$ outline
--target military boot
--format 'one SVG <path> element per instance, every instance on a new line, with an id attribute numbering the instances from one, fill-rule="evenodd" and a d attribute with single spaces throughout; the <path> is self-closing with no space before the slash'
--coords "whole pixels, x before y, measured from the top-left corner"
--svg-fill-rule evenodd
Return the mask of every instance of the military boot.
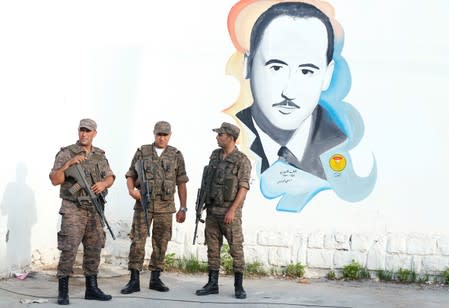
<path id="1" fill-rule="evenodd" d="M 151 271 L 151 276 L 149 286 L 150 289 L 156 290 L 161 292 L 165 292 L 169 291 L 169 289 L 160 279 L 160 271 Z"/>
<path id="2" fill-rule="evenodd" d="M 138 292 L 140 291 L 140 287 L 139 270 L 135 269 L 131 269 L 130 272 L 130 279 L 126 286 L 120 291 L 123 294 L 129 294 L 134 292 Z"/>
<path id="3" fill-rule="evenodd" d="M 246 293 L 244 289 L 243 288 L 243 273 L 241 272 L 237 272 L 233 275 L 235 275 L 235 281 L 234 285 L 235 289 L 235 297 L 239 299 L 245 299 L 246 297 Z"/>
<path id="4" fill-rule="evenodd" d="M 68 305 L 69 303 L 68 289 L 69 277 L 67 276 L 62 276 L 64 277 L 60 277 L 58 283 L 58 296 L 57 303 L 60 305 Z"/>
<path id="5" fill-rule="evenodd" d="M 90 276 L 86 276 L 86 282 L 85 299 L 91 300 L 95 300 L 106 301 L 111 300 L 112 296 L 110 295 L 105 294 L 98 288 L 97 281 L 97 277 L 96 275 L 92 275 Z"/>
<path id="6" fill-rule="evenodd" d="M 200 296 L 205 295 L 214 294 L 218 294 L 219 292 L 218 282 L 219 272 L 216 270 L 210 270 L 209 273 L 209 278 L 207 284 L 203 286 L 203 288 L 196 291 L 196 295 Z"/>

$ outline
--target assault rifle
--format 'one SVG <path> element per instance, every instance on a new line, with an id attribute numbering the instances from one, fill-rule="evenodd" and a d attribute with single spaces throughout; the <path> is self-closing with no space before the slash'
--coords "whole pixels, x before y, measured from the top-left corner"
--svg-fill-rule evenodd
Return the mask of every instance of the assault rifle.
<path id="1" fill-rule="evenodd" d="M 150 233 L 148 219 L 148 215 L 147 213 L 150 205 L 151 195 L 151 188 L 147 180 L 146 181 L 145 171 L 144 167 L 143 160 L 138 160 L 135 164 L 135 168 L 137 172 L 138 176 L 138 178 L 140 181 L 140 190 L 141 198 L 140 202 L 142 206 L 144 214 L 144 219 L 145 223 L 147 226 L 147 233 L 150 237 Z"/>
<path id="2" fill-rule="evenodd" d="M 93 192 L 86 178 L 84 170 L 79 163 L 73 165 L 65 171 L 66 176 L 69 176 L 75 179 L 78 185 L 88 194 L 87 198 L 89 202 L 95 206 L 96 210 L 100 217 L 100 221 L 103 227 L 106 225 L 114 241 L 116 238 L 110 226 L 105 217 L 103 209 L 105 202 L 106 204 L 105 194 L 101 193 L 97 195 Z"/>
<path id="3" fill-rule="evenodd" d="M 198 226 L 199 222 L 204 223 L 205 221 L 202 217 L 202 213 L 206 206 L 205 201 L 206 203 L 206 195 L 209 189 L 209 186 L 212 179 L 211 177 L 206 178 L 208 175 L 208 166 L 205 166 L 203 170 L 202 180 L 201 185 L 197 192 L 196 205 L 196 217 L 194 234 L 193 239 L 193 245 L 195 245 L 196 240 L 197 236 Z"/>

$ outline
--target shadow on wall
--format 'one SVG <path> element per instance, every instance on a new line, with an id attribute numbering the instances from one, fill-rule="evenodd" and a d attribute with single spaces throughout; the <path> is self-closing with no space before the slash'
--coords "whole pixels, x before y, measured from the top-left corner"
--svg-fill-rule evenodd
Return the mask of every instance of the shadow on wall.
<path id="1" fill-rule="evenodd" d="M 0 239 L 6 242 L 6 268 L 10 271 L 21 269 L 31 263 L 31 227 L 35 224 L 37 219 L 36 212 L 36 204 L 33 190 L 26 184 L 27 166 L 23 163 L 16 164 L 16 180 L 7 184 L 1 204 L 1 214 L 7 217 L 7 229 L 5 238 Z"/>

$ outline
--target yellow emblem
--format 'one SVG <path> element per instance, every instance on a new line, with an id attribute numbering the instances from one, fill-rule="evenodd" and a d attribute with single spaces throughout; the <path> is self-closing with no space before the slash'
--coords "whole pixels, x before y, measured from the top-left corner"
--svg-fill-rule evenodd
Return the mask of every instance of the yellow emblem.
<path id="1" fill-rule="evenodd" d="M 346 166 L 346 159 L 343 155 L 339 154 L 335 154 L 330 158 L 329 162 L 330 168 L 335 171 L 340 172 L 344 170 Z"/>

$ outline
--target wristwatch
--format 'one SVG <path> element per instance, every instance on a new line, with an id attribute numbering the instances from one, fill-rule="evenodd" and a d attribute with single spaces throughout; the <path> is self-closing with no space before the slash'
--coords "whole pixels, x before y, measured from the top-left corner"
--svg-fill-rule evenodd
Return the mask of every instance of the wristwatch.
<path id="1" fill-rule="evenodd" d="M 185 207 L 181 207 L 179 211 L 186 213 L 188 209 Z"/>

